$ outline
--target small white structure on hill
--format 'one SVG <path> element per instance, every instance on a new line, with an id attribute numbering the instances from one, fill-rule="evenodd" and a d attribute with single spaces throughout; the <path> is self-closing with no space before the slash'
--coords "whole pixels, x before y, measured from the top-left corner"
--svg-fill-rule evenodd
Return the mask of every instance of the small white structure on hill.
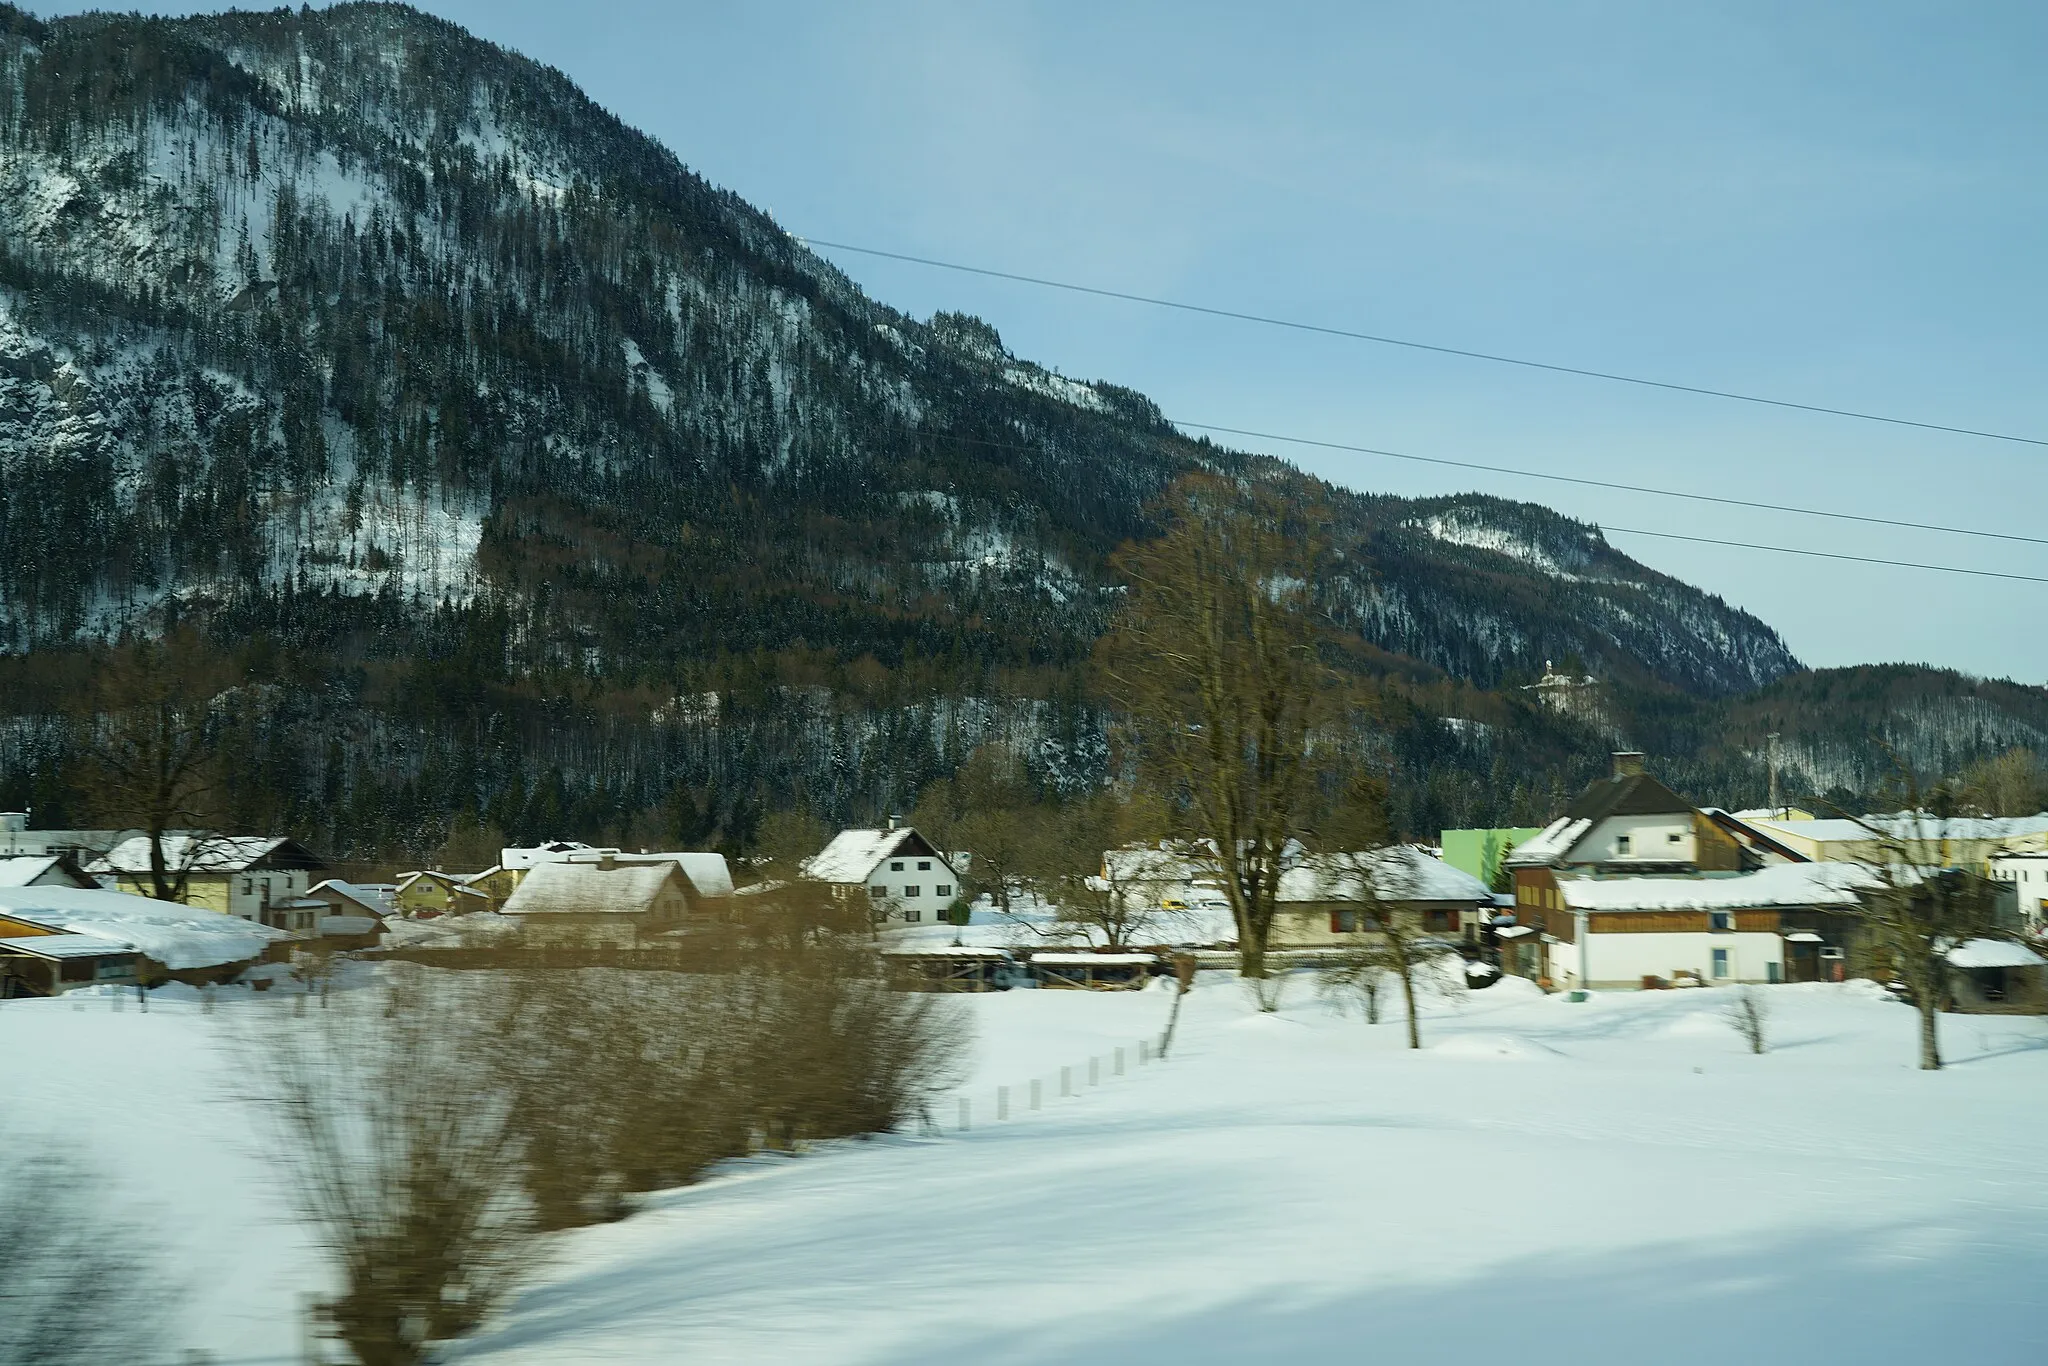
<path id="1" fill-rule="evenodd" d="M 876 924 L 896 923 L 909 924 L 939 920 L 960 894 L 960 880 L 953 861 L 913 828 L 892 826 L 886 829 L 849 829 L 840 832 L 821 852 L 805 862 L 801 871 L 807 879 L 830 884 L 835 898 L 843 901 L 866 900 Z"/>

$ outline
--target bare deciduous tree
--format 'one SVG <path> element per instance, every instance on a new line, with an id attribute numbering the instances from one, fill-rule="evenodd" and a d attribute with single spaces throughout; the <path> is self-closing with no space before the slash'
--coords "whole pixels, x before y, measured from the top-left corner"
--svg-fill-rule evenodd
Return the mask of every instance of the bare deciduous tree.
<path id="1" fill-rule="evenodd" d="M 1769 1036 L 1770 1000 L 1762 991 L 1753 986 L 1745 985 L 1734 988 L 1724 1011 L 1724 1017 L 1754 1054 L 1761 1054 L 1767 1051 Z"/>
<path id="2" fill-rule="evenodd" d="M 265 1008 L 244 1043 L 276 1130 L 275 1154 L 303 1213 L 335 1265 L 342 1290 L 322 1307 L 323 1315 L 363 1366 L 410 1366 L 425 1359 L 431 1344 L 470 1330 L 504 1297 L 533 1261 L 532 1222 L 518 1179 L 522 1142 L 509 1099 L 496 1090 L 476 1022 L 484 981 L 421 969 L 378 990 L 348 993 L 328 1012 L 287 1018 Z"/>
<path id="3" fill-rule="evenodd" d="M 1406 1013 L 1409 1048 L 1421 1048 L 1417 987 L 1419 982 L 1447 991 L 1463 988 L 1462 958 L 1453 944 L 1426 929 L 1419 913 L 1401 908 L 1390 894 L 1399 894 L 1409 875 L 1396 849 L 1312 856 L 1307 869 L 1322 880 L 1325 899 L 1355 905 L 1363 940 L 1324 976 L 1326 989 L 1359 1001 L 1372 1024 L 1378 1022 L 1380 990 L 1389 983 L 1400 986 Z"/>
<path id="4" fill-rule="evenodd" d="M 1958 798 L 1963 807 L 1989 816 L 2018 816 L 2035 814 L 2048 807 L 2048 765 L 2031 749 L 2016 747 L 1995 757 L 1978 760 L 1967 767 L 1958 781 Z"/>
<path id="5" fill-rule="evenodd" d="M 15 1131 L 0 1137 L 0 1366 L 101 1366 L 169 1357 L 163 1335 L 168 1286 L 153 1261 L 154 1247 L 111 1212 L 106 1185 L 80 1163 Z"/>
<path id="6" fill-rule="evenodd" d="M 217 749 L 224 719 L 214 703 L 217 666 L 197 633 L 180 629 L 160 641 L 143 641 L 109 659 L 95 674 L 95 686 L 80 702 L 79 728 L 85 744 L 77 782 L 86 807 L 109 826 L 140 831 L 149 844 L 148 894 L 159 900 L 184 901 L 191 871 L 203 861 L 209 843 L 202 835 L 181 842 L 167 839 L 174 831 L 202 832 L 212 827 L 224 801 L 224 780 Z"/>
<path id="7" fill-rule="evenodd" d="M 1870 861 L 1874 884 L 1860 895 L 1860 913 L 1882 957 L 1905 986 L 1920 1016 L 1919 1065 L 1924 1070 L 1940 1069 L 1939 1017 L 1948 996 L 1948 952 L 1975 936 L 1995 932 L 1996 889 L 1981 872 L 1953 863 L 1958 799 L 1951 783 L 1923 786 L 1908 767 L 1895 758 L 1894 789 L 1905 809 L 1886 817 L 1850 817 L 1867 832 L 1876 856 Z"/>
<path id="8" fill-rule="evenodd" d="M 1321 633 L 1310 587 L 1321 567 L 1323 537 L 1304 511 L 1267 490 L 1203 474 L 1182 480 L 1166 496 L 1169 529 L 1161 538 L 1120 552 L 1117 566 L 1131 585 L 1124 612 L 1101 646 L 1103 674 L 1134 725 L 1142 767 L 1186 809 L 1192 832 L 1205 838 L 1236 925 L 1241 971 L 1259 992 L 1262 1009 L 1276 1008 L 1266 965 L 1281 876 L 1293 842 L 1318 793 L 1309 755 L 1312 736 L 1332 710 L 1332 675 L 1321 654 Z"/>

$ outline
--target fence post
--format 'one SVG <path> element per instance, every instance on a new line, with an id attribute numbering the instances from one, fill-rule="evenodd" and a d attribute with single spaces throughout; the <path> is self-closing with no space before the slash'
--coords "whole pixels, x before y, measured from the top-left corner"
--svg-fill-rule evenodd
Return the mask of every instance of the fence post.
<path id="1" fill-rule="evenodd" d="M 1041 1108 L 1042 1098 L 1042 1082 L 1034 1077 L 1030 1083 L 1030 1108 L 1035 1111 Z"/>
<path id="2" fill-rule="evenodd" d="M 1100 1079 L 1100 1058 L 1091 1056 L 1088 1066 L 1088 1083 L 1091 1087 L 1099 1085 Z"/>
<path id="3" fill-rule="evenodd" d="M 1072 1070 L 1070 1066 L 1063 1066 L 1060 1071 L 1061 1097 L 1067 1097 L 1073 1095 L 1072 1078 Z"/>
<path id="4" fill-rule="evenodd" d="M 996 1120 L 1005 1121 L 1009 1116 L 1009 1088 L 1005 1086 L 999 1086 L 997 1092 Z"/>
<path id="5" fill-rule="evenodd" d="M 967 1097 L 961 1097 L 958 1102 L 959 1114 L 958 1129 L 964 1133 L 970 1129 L 971 1102 Z"/>
<path id="6" fill-rule="evenodd" d="M 1125 1075 L 1125 1049 L 1119 1046 L 1114 1052 L 1113 1074 L 1119 1076 Z"/>
<path id="7" fill-rule="evenodd" d="M 1138 1059 L 1141 1066 L 1148 1065 L 1150 1048 L 1148 1040 L 1139 1040 L 1138 1045 Z"/>

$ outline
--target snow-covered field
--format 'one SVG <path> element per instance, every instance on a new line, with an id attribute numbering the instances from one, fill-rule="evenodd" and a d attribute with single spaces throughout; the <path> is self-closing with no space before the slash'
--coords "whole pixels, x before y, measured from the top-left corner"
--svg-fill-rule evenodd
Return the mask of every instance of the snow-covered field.
<path id="1" fill-rule="evenodd" d="M 1772 988 L 1774 1049 L 1752 1057 L 1721 1019 L 1719 992 L 1604 994 L 1578 1006 L 1511 981 L 1428 1013 L 1423 1052 L 1406 1052 L 1398 1020 L 1371 1026 L 1331 1013 L 1304 982 L 1276 1016 L 1258 1017 L 1228 976 L 1205 974 L 1189 1000 L 1172 1060 L 1140 1068 L 1134 1042 L 1163 1024 L 1170 996 L 1021 991 L 964 1000 L 978 1028 L 967 1133 L 951 1100 L 936 1112 L 943 1134 L 848 1144 L 796 1159 L 747 1163 L 701 1186 L 657 1196 L 630 1221 L 565 1236 L 543 1278 L 456 1359 L 487 1363 L 1325 1361 L 2037 1363 L 2048 1359 L 2048 1020 L 1944 1017 L 1951 1068 L 1929 1075 L 1912 1068 L 1914 1015 L 1863 985 Z M 147 1015 L 89 999 L 0 1005 L 0 1055 L 9 1058 L 10 1131 L 37 1130 L 87 1147 L 153 1223 L 188 1287 L 187 1340 L 226 1361 L 295 1360 L 297 1294 L 318 1285 L 317 1263 L 292 1225 L 218 1040 L 247 998 L 207 1017 L 189 1000 L 161 999 Z M 1011 1119 L 993 1123 L 996 1086 L 1010 1086 Z M 1032 1076 L 1043 1079 L 1044 1109 L 1027 1110 Z M 1058 1097 L 1061 1065 L 1080 1094 Z"/>

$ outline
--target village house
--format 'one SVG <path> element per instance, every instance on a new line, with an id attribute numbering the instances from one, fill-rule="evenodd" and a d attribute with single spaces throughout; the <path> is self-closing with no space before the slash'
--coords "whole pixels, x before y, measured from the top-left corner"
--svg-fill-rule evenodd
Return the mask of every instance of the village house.
<path id="1" fill-rule="evenodd" d="M 2011 889 L 2021 926 L 2030 935 L 2041 936 L 2048 930 L 2048 853 L 1999 853 L 1988 859 L 1988 875 L 1993 881 Z"/>
<path id="2" fill-rule="evenodd" d="M 1447 943 L 1477 943 L 1479 930 L 1491 911 L 1492 895 L 1484 882 L 1412 844 L 1358 853 L 1306 854 L 1280 876 L 1273 947 L 1312 948 L 1358 945 L 1372 938 L 1379 916 L 1395 918 L 1409 932 L 1438 937 Z"/>
<path id="3" fill-rule="evenodd" d="M 591 860 L 545 862 L 532 865 L 502 908 L 502 915 L 519 922 L 522 937 L 529 942 L 618 947 L 643 946 L 651 937 L 682 927 L 694 912 L 690 887 L 676 862 L 661 859 L 623 860 L 607 854 Z"/>
<path id="4" fill-rule="evenodd" d="M 183 904 L 265 924 L 272 924 L 271 903 L 296 899 L 325 873 L 325 863 L 289 838 L 236 836 L 208 837 L 185 834 L 163 837 L 163 859 L 173 878 L 184 880 Z M 142 896 L 154 895 L 149 838 L 136 834 L 120 841 L 86 868 L 89 873 L 111 881 L 115 890 Z"/>
<path id="5" fill-rule="evenodd" d="M 425 919 L 495 910 L 499 904 L 486 890 L 475 886 L 463 875 L 432 870 L 405 873 L 399 878 L 394 894 L 395 913 L 405 919 Z"/>
<path id="6" fill-rule="evenodd" d="M 34 829 L 29 827 L 30 813 L 23 811 L 0 812 L 0 857 L 69 855 L 83 867 L 133 833 L 129 831 L 98 829 Z"/>
<path id="7" fill-rule="evenodd" d="M 1554 883 L 1557 903 L 1516 926 L 1540 931 L 1541 958 L 1536 971 L 1562 988 L 1645 986 L 1687 979 L 1705 985 L 1841 979 L 1857 930 L 1861 894 L 1876 887 L 1876 877 L 1860 864 L 1783 864 L 1753 871 L 1616 877 L 1592 871 L 1558 873 Z"/>
<path id="8" fill-rule="evenodd" d="M 672 852 L 650 851 L 630 853 L 614 849 L 581 849 L 564 854 L 559 861 L 573 863 L 591 862 L 609 859 L 621 863 L 673 863 L 682 876 L 690 896 L 693 914 L 710 914 L 728 905 L 735 890 L 729 866 L 724 856 L 714 852 Z"/>
<path id="9" fill-rule="evenodd" d="M 117 892 L 39 885 L 0 890 L 0 996 L 48 996 L 99 984 L 179 981 L 197 984 L 231 980 L 259 962 L 276 959 L 289 949 L 289 935 L 249 920 Z"/>
<path id="10" fill-rule="evenodd" d="M 66 886 L 87 889 L 95 888 L 97 884 L 84 871 L 71 854 L 50 854 L 52 855 L 0 857 L 0 888 L 40 886 Z"/>
<path id="11" fill-rule="evenodd" d="M 954 862 L 912 827 L 898 828 L 892 820 L 887 829 L 849 829 L 840 832 L 822 851 L 803 864 L 802 876 L 828 885 L 835 901 L 866 904 L 875 925 L 939 922 L 962 893 Z"/>
<path id="12" fill-rule="evenodd" d="M 1963 868 L 1986 876 L 1995 857 L 2021 855 L 2048 855 L 2048 813 L 2022 817 L 1938 817 L 1923 813 L 1902 812 L 1861 817 L 1799 820 L 1747 819 L 1744 823 L 1813 861 L 1883 863 L 1899 860 L 1930 867 Z"/>

